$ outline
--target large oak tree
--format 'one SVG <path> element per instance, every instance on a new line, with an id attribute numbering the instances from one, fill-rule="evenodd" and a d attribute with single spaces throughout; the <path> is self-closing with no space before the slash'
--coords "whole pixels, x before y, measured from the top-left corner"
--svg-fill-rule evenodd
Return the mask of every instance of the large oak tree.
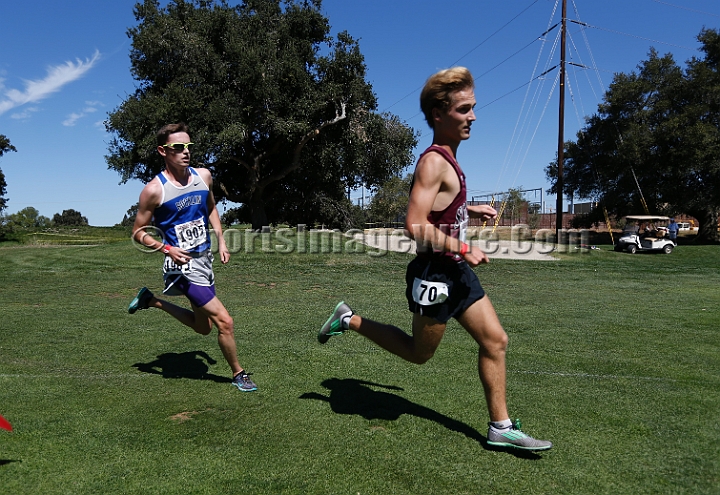
<path id="1" fill-rule="evenodd" d="M 223 0 L 172 1 L 163 9 L 156 0 L 147 0 L 134 6 L 138 25 L 127 32 L 132 41 L 131 71 L 138 83 L 136 91 L 111 113 L 105 127 L 114 134 L 106 159 L 110 168 L 120 173 L 123 182 L 133 178 L 147 182 L 163 168 L 161 157 L 155 152 L 155 133 L 163 124 L 181 121 L 188 123 L 196 146 L 192 158 L 194 164 L 208 167 L 214 175 L 217 198 L 244 204 L 249 209 L 254 229 L 279 221 L 304 223 L 327 222 L 322 216 L 328 205 L 340 209 L 350 206 L 346 191 L 361 185 L 373 189 L 412 164 L 417 135 L 394 115 L 377 113 L 377 101 L 370 84 L 365 80 L 366 66 L 357 41 L 344 31 L 334 38 L 329 35 L 329 21 L 320 12 L 321 0 L 247 0 L 233 7 Z"/>

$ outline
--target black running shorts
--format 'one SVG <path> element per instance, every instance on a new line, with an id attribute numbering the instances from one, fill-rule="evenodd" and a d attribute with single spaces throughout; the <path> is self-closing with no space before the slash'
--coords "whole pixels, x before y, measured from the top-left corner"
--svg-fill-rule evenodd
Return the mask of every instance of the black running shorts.
<path id="1" fill-rule="evenodd" d="M 485 296 L 485 292 L 474 272 L 465 261 L 457 262 L 448 257 L 442 256 L 426 257 L 418 256 L 409 263 L 406 272 L 406 294 L 409 310 L 414 313 L 430 317 L 442 323 L 460 315 L 475 302 Z"/>

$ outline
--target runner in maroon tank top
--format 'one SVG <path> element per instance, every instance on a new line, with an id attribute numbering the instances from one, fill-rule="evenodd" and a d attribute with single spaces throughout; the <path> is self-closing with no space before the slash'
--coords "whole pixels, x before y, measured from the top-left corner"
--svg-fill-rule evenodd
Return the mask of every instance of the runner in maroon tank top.
<path id="1" fill-rule="evenodd" d="M 348 329 L 354 330 L 387 350 L 412 363 L 423 364 L 433 356 L 443 336 L 449 319 L 454 317 L 479 345 L 478 367 L 489 414 L 487 445 L 533 450 L 546 450 L 552 448 L 552 442 L 534 439 L 520 430 L 520 426 L 509 419 L 506 402 L 506 372 L 505 357 L 508 338 L 488 297 L 471 267 L 490 261 L 482 250 L 465 242 L 468 217 L 490 220 L 498 214 L 490 205 L 467 206 L 466 199 L 465 177 L 456 159 L 457 149 L 461 141 L 469 139 L 471 126 L 475 119 L 474 81 L 469 71 L 461 66 L 437 72 L 428 79 L 421 94 L 421 107 L 429 125 L 433 130 L 433 144 L 420 156 L 415 170 L 406 219 L 406 229 L 418 244 L 418 256 L 409 263 L 406 275 L 406 295 L 413 318 L 411 336 L 394 326 L 376 322 L 355 314 L 345 302 L 339 303 L 318 334 L 318 340 L 324 344 L 331 336 L 342 334 Z"/>

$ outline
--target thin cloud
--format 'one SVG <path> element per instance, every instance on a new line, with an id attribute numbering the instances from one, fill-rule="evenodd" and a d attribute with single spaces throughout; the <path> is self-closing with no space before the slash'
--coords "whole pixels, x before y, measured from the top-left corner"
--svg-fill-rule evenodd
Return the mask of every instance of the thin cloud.
<path id="1" fill-rule="evenodd" d="M 29 118 L 32 114 L 33 113 L 38 111 L 38 107 L 27 107 L 21 112 L 12 113 L 10 117 L 13 119 L 20 120 L 25 120 Z"/>
<path id="2" fill-rule="evenodd" d="M 63 126 L 74 126 L 77 120 L 97 111 L 97 108 L 93 107 L 94 106 L 89 106 L 84 109 L 79 113 L 71 113 L 66 120 L 65 119 L 62 123 Z M 86 102 L 86 104 L 93 103 L 91 102 Z"/>
<path id="3" fill-rule="evenodd" d="M 64 126 L 74 126 L 77 120 L 81 118 L 84 115 L 82 114 L 73 113 L 69 115 L 67 119 L 62 122 L 63 127 Z"/>
<path id="4" fill-rule="evenodd" d="M 87 59 L 83 61 L 77 58 L 75 63 L 69 61 L 61 65 L 49 67 L 47 76 L 44 79 L 25 81 L 25 89 L 22 91 L 15 89 L 11 89 L 4 92 L 4 99 L 0 101 L 0 115 L 9 110 L 24 104 L 39 101 L 60 90 L 63 86 L 80 78 L 89 70 L 93 67 L 100 57 L 100 53 L 96 50 L 91 59 Z"/>

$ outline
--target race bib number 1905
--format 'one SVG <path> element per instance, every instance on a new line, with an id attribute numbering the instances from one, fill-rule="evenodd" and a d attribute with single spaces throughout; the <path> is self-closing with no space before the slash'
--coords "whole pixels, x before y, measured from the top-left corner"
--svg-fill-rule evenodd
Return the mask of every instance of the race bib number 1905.
<path id="1" fill-rule="evenodd" d="M 415 278 L 413 283 L 413 287 L 412 291 L 413 299 L 417 304 L 425 306 L 439 304 L 445 301 L 449 295 L 448 285 L 444 283 L 427 281 Z"/>
<path id="2" fill-rule="evenodd" d="M 201 245 L 206 242 L 206 231 L 203 218 L 200 218 L 175 226 L 175 231 L 179 247 L 183 249 L 188 250 Z"/>

